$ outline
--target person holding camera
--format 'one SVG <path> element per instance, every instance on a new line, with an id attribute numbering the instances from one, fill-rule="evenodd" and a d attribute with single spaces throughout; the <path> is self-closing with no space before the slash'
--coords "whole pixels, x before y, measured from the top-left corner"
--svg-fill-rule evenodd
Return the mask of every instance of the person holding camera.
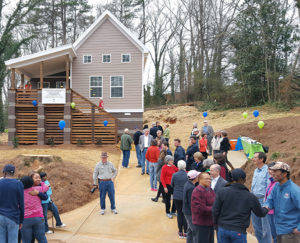
<path id="1" fill-rule="evenodd" d="M 96 166 L 93 174 L 94 188 L 99 188 L 100 196 L 100 203 L 101 209 L 100 214 L 104 216 L 105 210 L 105 200 L 107 192 L 110 200 L 112 213 L 116 214 L 118 213 L 115 206 L 115 199 L 114 182 L 113 182 L 117 174 L 117 171 L 113 164 L 114 163 L 109 162 L 107 158 L 108 158 L 107 152 L 102 152 L 101 156 L 101 160 Z"/>

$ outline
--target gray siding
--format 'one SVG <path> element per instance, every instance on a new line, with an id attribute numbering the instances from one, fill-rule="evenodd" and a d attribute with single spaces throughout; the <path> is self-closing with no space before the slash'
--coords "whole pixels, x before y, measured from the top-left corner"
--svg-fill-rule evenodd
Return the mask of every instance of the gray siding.
<path id="1" fill-rule="evenodd" d="M 81 45 L 77 51 L 77 58 L 73 61 L 72 68 L 72 88 L 79 93 L 98 105 L 99 98 L 89 98 L 89 76 L 102 76 L 103 80 L 103 93 L 104 109 L 143 109 L 142 89 L 143 54 L 125 35 L 111 23 L 109 19 L 106 19 L 100 27 Z M 124 83 L 123 98 L 110 98 L 110 76 L 115 76 L 113 75 L 124 76 Z M 131 63 L 121 63 L 121 54 L 131 54 Z M 111 63 L 102 63 L 102 54 L 111 54 Z M 83 64 L 83 55 L 92 55 L 92 64 Z"/>

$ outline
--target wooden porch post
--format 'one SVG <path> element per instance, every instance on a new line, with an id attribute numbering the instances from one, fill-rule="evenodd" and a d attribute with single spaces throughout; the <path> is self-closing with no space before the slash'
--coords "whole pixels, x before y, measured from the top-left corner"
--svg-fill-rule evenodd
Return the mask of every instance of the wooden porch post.
<path id="1" fill-rule="evenodd" d="M 13 89 L 14 91 L 15 87 L 15 68 L 12 68 L 11 71 L 11 89 Z"/>
<path id="2" fill-rule="evenodd" d="M 43 83 L 44 69 L 44 63 L 43 60 L 40 64 L 40 89 L 43 89 Z"/>
<path id="3" fill-rule="evenodd" d="M 70 64 L 69 55 L 67 54 L 65 58 L 66 58 L 66 89 L 70 89 L 70 88 L 69 75 L 70 77 L 69 72 Z"/>
<path id="4" fill-rule="evenodd" d="M 21 87 L 23 87 L 23 90 L 25 86 L 23 85 L 25 85 L 24 82 L 25 81 L 24 74 L 21 74 Z"/>
<path id="5" fill-rule="evenodd" d="M 92 144 L 95 144 L 95 108 L 93 104 L 91 107 L 92 116 L 91 117 L 91 127 L 92 125 L 91 129 L 92 129 L 91 133 L 92 137 L 91 136 Z"/>

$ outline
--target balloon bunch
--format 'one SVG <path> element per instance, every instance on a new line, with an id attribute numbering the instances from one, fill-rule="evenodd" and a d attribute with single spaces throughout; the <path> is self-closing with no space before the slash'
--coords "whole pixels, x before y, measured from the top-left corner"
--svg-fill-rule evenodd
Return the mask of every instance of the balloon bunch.
<path id="1" fill-rule="evenodd" d="M 263 121 L 259 121 L 257 124 L 260 129 L 264 128 L 264 124 L 265 125 Z M 260 114 L 258 110 L 254 110 L 253 113 L 253 115 L 255 118 L 259 116 Z M 247 117 L 248 119 L 248 114 L 247 112 L 243 112 L 242 116 L 246 119 Z"/>

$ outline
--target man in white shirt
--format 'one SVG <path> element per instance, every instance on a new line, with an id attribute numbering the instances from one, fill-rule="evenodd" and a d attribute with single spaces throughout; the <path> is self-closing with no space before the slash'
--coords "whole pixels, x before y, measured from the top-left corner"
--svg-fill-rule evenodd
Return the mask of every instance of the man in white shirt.
<path id="1" fill-rule="evenodd" d="M 151 142 L 153 138 L 149 133 L 149 129 L 144 129 L 144 135 L 141 135 L 139 139 L 139 144 L 142 155 L 142 159 L 141 163 L 142 169 L 142 173 L 140 174 L 144 175 L 145 173 L 145 160 L 147 164 L 146 170 L 146 173 L 149 174 L 149 163 L 147 159 L 147 162 L 145 156 L 148 149 L 151 145 Z"/>
<path id="2" fill-rule="evenodd" d="M 216 193 L 221 189 L 227 184 L 227 181 L 223 179 L 220 175 L 221 169 L 220 165 L 216 164 L 214 164 L 210 166 L 210 173 L 212 178 L 211 187 L 214 191 Z"/>

